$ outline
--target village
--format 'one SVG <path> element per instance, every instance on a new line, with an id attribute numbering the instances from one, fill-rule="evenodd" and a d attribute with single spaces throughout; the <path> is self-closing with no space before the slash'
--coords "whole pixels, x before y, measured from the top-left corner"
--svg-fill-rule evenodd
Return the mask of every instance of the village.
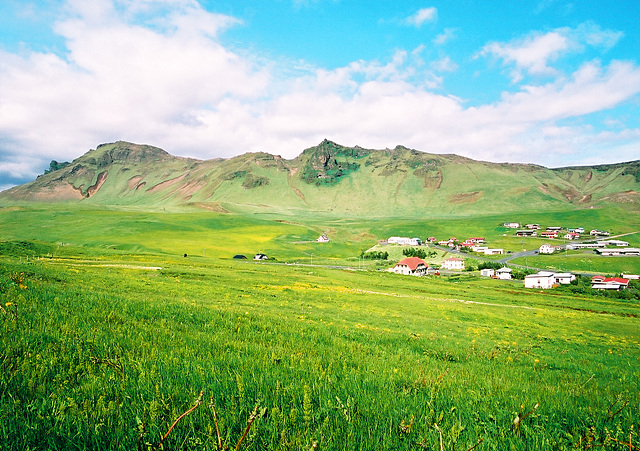
<path id="1" fill-rule="evenodd" d="M 388 268 L 389 272 L 404 275 L 422 276 L 431 275 L 440 275 L 440 270 L 451 271 L 465 271 L 464 255 L 471 252 L 479 256 L 505 255 L 504 249 L 488 246 L 484 237 L 471 237 L 461 241 L 454 237 L 444 240 L 439 240 L 434 237 L 429 237 L 424 241 L 419 238 L 392 236 L 378 243 L 383 246 L 430 246 L 457 254 L 446 258 L 438 264 L 429 264 L 423 259 L 417 256 L 409 256 L 399 261 L 392 267 Z M 611 235 L 608 231 L 593 229 L 586 235 L 584 227 L 569 227 L 549 226 L 544 229 L 538 224 L 527 224 L 523 226 L 515 221 L 502 224 L 507 229 L 516 229 L 515 237 L 538 237 L 550 240 L 562 239 L 573 242 L 571 244 L 557 245 L 543 243 L 533 254 L 551 254 L 565 250 L 593 249 L 595 254 L 602 256 L 640 256 L 640 249 L 630 247 L 628 242 L 616 239 L 602 239 Z M 524 275 L 524 287 L 534 289 L 550 289 L 560 285 L 567 285 L 576 280 L 576 274 L 569 272 L 561 272 L 541 270 L 535 273 Z M 614 290 L 619 291 L 628 288 L 630 280 L 639 280 L 640 276 L 636 274 L 622 274 L 621 277 L 608 277 L 601 275 L 594 275 L 591 279 L 591 288 L 601 290 Z M 481 268 L 479 272 L 480 276 L 503 280 L 512 280 L 513 269 L 506 266 L 507 259 L 502 259 L 503 265 L 498 268 Z M 520 254 L 514 254 L 511 258 L 516 258 Z"/>

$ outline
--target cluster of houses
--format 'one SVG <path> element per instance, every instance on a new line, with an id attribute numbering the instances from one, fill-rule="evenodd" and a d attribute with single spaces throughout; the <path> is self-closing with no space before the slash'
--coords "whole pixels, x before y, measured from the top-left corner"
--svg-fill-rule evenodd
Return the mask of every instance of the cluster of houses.
<path id="1" fill-rule="evenodd" d="M 559 285 L 569 284 L 577 278 L 574 274 L 567 272 L 542 271 L 524 277 L 524 288 L 541 289 L 549 289 Z M 628 247 L 629 243 L 624 241 L 611 239 L 612 240 L 599 240 L 594 243 L 568 244 L 567 249 L 591 248 L 601 255 L 640 255 L 640 249 Z M 503 249 L 492 249 L 485 245 L 485 239 L 481 237 L 471 237 L 460 243 L 455 237 L 438 241 L 433 237 L 429 237 L 426 242 L 460 250 L 464 248 L 471 251 L 490 255 L 503 254 Z M 429 274 L 430 269 L 428 264 L 419 257 L 406 257 L 387 271 L 399 274 L 420 276 Z M 521 225 L 517 223 L 504 223 L 505 227 L 518 229 L 516 233 L 519 236 L 540 236 L 552 239 L 557 238 L 563 229 L 562 227 L 548 227 L 538 234 L 541 225 L 535 224 L 526 224 L 524 229 L 520 229 Z M 593 276 L 591 283 L 593 289 L 614 290 L 621 290 L 628 287 L 629 279 L 638 276 L 628 275 L 624 277 L 617 277 Z M 512 279 L 512 269 L 505 267 L 498 269 L 482 269 L 479 274 L 484 277 L 490 277 L 503 280 Z M 414 238 L 392 236 L 380 243 L 416 246 L 424 244 L 420 238 Z M 465 270 L 465 261 L 461 258 L 453 256 L 444 260 L 441 265 L 441 269 L 456 270 Z M 578 239 L 586 231 L 582 227 L 566 229 L 565 239 L 572 240 Z M 550 254 L 562 249 L 562 246 L 556 246 L 549 244 L 543 244 L 539 249 L 540 254 Z M 589 235 L 597 237 L 608 236 L 609 232 L 592 229 Z M 435 268 L 433 272 L 437 274 Z"/>
<path id="2" fill-rule="evenodd" d="M 556 239 L 561 237 L 567 240 L 577 240 L 581 238 L 581 235 L 585 234 L 585 229 L 582 227 L 571 228 L 571 227 L 566 228 L 558 226 L 550 226 L 542 230 L 540 224 L 526 224 L 522 229 L 521 224 L 514 222 L 510 222 L 508 223 L 504 223 L 504 227 L 517 229 L 516 232 L 516 236 L 525 237 L 538 237 L 550 239 Z M 611 234 L 606 231 L 596 229 L 592 229 L 589 233 L 590 236 L 595 237 L 603 237 L 608 236 Z"/>
<path id="3" fill-rule="evenodd" d="M 520 229 L 518 224 L 516 235 L 522 237 L 536 237 L 538 236 L 542 238 L 553 239 L 557 239 L 562 235 L 563 238 L 567 240 L 575 240 L 580 239 L 581 235 L 585 233 L 585 229 L 581 227 L 575 228 L 566 228 L 566 232 L 563 236 L 563 227 L 555 226 L 549 226 L 544 230 L 540 230 L 541 228 L 539 224 L 527 224 L 524 229 Z M 608 232 L 603 232 L 592 230 L 591 233 L 595 237 L 594 232 L 606 234 L 608 235 Z M 508 223 L 511 224 L 516 224 L 518 223 Z"/>
<path id="4" fill-rule="evenodd" d="M 596 254 L 604 256 L 640 256 L 640 249 L 629 247 L 629 243 L 625 241 L 614 239 L 608 240 L 597 240 L 596 242 L 586 243 L 567 244 L 566 249 L 570 250 L 589 249 L 593 249 Z M 555 246 L 548 244 L 543 244 L 539 249 L 539 254 L 551 254 L 557 251 L 562 250 L 562 246 Z"/>
<path id="5" fill-rule="evenodd" d="M 550 289 L 556 286 L 569 284 L 577 278 L 574 274 L 567 272 L 540 271 L 538 273 L 525 276 L 524 281 L 524 287 L 534 289 Z M 394 267 L 388 271 L 399 274 L 419 276 L 428 275 L 430 269 L 427 263 L 423 260 L 417 257 L 408 257 L 398 262 Z M 615 277 L 593 276 L 591 283 L 593 289 L 613 290 L 619 290 L 626 289 L 629 284 L 629 279 L 633 278 L 638 279 L 639 275 L 627 275 L 624 277 Z M 504 280 L 508 280 L 512 278 L 512 269 L 505 267 L 498 269 L 484 269 L 480 271 L 481 276 L 490 277 Z M 451 257 L 445 261 L 442 267 L 449 269 L 464 269 L 464 260 L 455 257 Z"/>

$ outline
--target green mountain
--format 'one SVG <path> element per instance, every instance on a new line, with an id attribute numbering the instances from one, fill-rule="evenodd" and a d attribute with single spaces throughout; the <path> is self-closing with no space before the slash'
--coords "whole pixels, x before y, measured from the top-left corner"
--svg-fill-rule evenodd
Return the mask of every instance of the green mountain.
<path id="1" fill-rule="evenodd" d="M 325 140 L 317 146 L 306 149 L 296 159 L 288 160 L 266 153 L 249 153 L 228 159 L 199 160 L 173 156 L 159 148 L 120 141 L 101 145 L 66 165 L 56 163 L 51 170 L 31 182 L 0 193 L 0 206 L 27 201 L 46 202 L 72 202 L 96 205 L 154 209 L 202 208 L 217 211 L 239 211 L 294 215 L 303 212 L 335 216 L 394 217 L 435 217 L 590 208 L 615 203 L 640 212 L 640 161 L 609 165 L 552 169 L 530 164 L 495 164 L 453 155 L 435 155 L 399 146 L 393 149 L 377 150 L 347 147 Z"/>

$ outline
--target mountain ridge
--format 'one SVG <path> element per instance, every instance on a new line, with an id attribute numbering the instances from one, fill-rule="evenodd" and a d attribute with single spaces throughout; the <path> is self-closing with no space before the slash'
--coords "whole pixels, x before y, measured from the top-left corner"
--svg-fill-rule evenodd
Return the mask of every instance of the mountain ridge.
<path id="1" fill-rule="evenodd" d="M 616 164 L 549 169 L 539 165 L 519 163 L 492 163 L 452 154 L 432 154 L 401 146 L 381 150 L 342 146 L 325 138 L 320 144 L 305 149 L 296 157 L 290 160 L 265 152 L 247 153 L 226 159 L 201 160 L 175 156 L 157 147 L 121 141 L 99 145 L 68 164 L 39 176 L 35 180 L 0 193 L 0 205 L 21 202 L 80 202 L 101 206 L 201 208 L 217 211 L 244 211 L 268 213 L 293 214 L 302 210 L 331 215 L 392 216 L 464 215 L 513 211 L 532 211 L 597 207 L 605 203 L 617 203 L 636 210 L 640 209 L 640 160 Z"/>

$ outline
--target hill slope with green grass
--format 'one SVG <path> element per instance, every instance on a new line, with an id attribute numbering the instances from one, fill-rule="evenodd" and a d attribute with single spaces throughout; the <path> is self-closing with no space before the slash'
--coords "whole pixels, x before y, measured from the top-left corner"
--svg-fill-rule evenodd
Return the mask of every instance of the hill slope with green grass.
<path id="1" fill-rule="evenodd" d="M 159 148 L 120 141 L 101 145 L 68 164 L 58 164 L 32 182 L 0 193 L 0 205 L 9 205 L 26 201 L 83 203 L 88 205 L 155 209 L 159 207 L 170 209 L 198 208 L 221 212 L 230 211 L 295 215 L 301 211 L 333 216 L 376 217 L 439 217 L 535 211 L 559 211 L 620 204 L 634 211 L 640 211 L 640 161 L 610 165 L 553 169 L 535 165 L 489 163 L 458 156 L 429 154 L 399 146 L 393 149 L 375 150 L 344 146 L 325 140 L 317 146 L 305 150 L 295 159 L 289 160 L 267 153 L 249 153 L 228 159 L 198 160 L 173 156 Z"/>

